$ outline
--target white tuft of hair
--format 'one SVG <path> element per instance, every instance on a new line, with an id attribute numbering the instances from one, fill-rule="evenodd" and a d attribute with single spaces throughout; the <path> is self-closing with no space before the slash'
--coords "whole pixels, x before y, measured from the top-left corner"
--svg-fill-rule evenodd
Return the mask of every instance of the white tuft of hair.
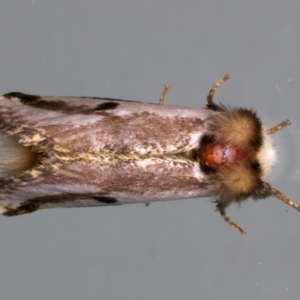
<path id="1" fill-rule="evenodd" d="M 261 148 L 258 153 L 258 159 L 260 164 L 262 168 L 263 174 L 265 176 L 269 174 L 273 165 L 276 163 L 277 159 L 277 154 L 274 146 L 273 143 L 272 137 L 268 134 L 266 129 L 263 129 L 263 144 Z"/>

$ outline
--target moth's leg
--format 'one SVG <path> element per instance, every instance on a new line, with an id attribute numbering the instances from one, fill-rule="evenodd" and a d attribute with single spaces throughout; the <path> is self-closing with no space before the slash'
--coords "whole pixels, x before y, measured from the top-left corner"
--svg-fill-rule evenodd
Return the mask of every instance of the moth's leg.
<path id="1" fill-rule="evenodd" d="M 228 74 L 227 74 L 224 76 L 216 82 L 210 90 L 208 95 L 207 96 L 207 104 L 209 105 L 213 105 L 213 96 L 218 87 L 224 82 L 230 78 Z"/>
<path id="2" fill-rule="evenodd" d="M 160 96 L 158 104 L 160 105 L 163 104 L 165 96 L 166 96 L 167 92 L 170 88 L 170 85 L 169 84 L 165 84 L 164 89 Z"/>
<path id="3" fill-rule="evenodd" d="M 268 131 L 267 129 L 267 134 L 273 134 L 278 131 L 282 129 L 287 126 L 291 125 L 291 120 L 287 119 L 287 120 L 282 122 L 276 126 L 271 128 Z"/>
<path id="4" fill-rule="evenodd" d="M 237 230 L 242 234 L 246 234 L 246 230 L 245 230 L 232 221 L 226 213 L 225 208 L 221 207 L 216 209 L 220 210 L 219 211 L 221 216 L 225 221 L 227 223 L 233 228 Z"/>

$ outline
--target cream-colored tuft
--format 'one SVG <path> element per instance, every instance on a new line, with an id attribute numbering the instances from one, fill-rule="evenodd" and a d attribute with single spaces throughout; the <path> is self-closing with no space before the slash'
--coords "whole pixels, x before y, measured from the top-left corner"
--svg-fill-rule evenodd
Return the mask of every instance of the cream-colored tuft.
<path id="1" fill-rule="evenodd" d="M 220 199 L 225 203 L 229 203 L 233 200 L 240 199 L 245 199 L 250 196 L 257 185 L 259 178 L 255 170 L 253 170 L 250 166 L 243 164 L 235 165 L 230 168 L 224 168 L 215 174 L 210 175 L 211 179 L 211 187 L 215 194 L 219 195 Z"/>
<path id="2" fill-rule="evenodd" d="M 277 159 L 277 156 L 275 148 L 274 148 L 271 135 L 267 134 L 267 131 L 264 127 L 263 132 L 263 144 L 257 155 L 259 162 L 262 168 L 263 173 L 263 177 L 269 174 L 272 166 L 276 163 Z"/>
<path id="3" fill-rule="evenodd" d="M 260 120 L 259 120 L 254 112 L 250 110 L 244 109 L 231 109 L 224 107 L 224 111 L 214 117 L 210 125 L 210 131 L 217 141 L 234 144 L 240 147 L 248 147 L 252 143 L 256 143 L 257 138 L 259 139 L 258 133 L 260 132 L 261 128 Z"/>
<path id="4" fill-rule="evenodd" d="M 34 162 L 35 158 L 35 154 L 32 153 L 30 147 L 25 147 L 18 143 L 18 139 L 14 137 L 8 137 L 0 134 L 0 177 L 4 177 L 12 175 L 17 172 L 25 170 L 31 167 Z"/>

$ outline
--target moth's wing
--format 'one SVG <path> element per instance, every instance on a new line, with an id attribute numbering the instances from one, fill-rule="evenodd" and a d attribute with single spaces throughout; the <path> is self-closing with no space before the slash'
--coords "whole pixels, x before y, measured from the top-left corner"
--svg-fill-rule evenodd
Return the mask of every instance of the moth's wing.
<path id="1" fill-rule="evenodd" d="M 188 161 L 170 160 L 155 158 L 150 158 L 142 160 L 131 160 L 126 161 L 112 160 L 100 163 L 81 161 L 75 161 L 55 169 L 55 163 L 48 167 L 42 166 L 24 173 L 21 181 L 5 180 L 0 181 L 0 203 L 3 213 L 7 215 L 16 215 L 31 212 L 43 208 L 68 207 L 83 207 L 124 204 L 130 203 L 147 202 L 188 198 L 210 196 L 204 176 L 199 169 L 198 163 Z"/>
<path id="2" fill-rule="evenodd" d="M 15 93 L 10 93 L 0 97 L 0 117 L 2 132 L 19 135 L 23 143 L 30 145 L 38 145 L 43 148 L 54 148 L 58 151 L 64 152 L 71 151 L 89 152 L 128 153 L 156 153 L 177 152 L 197 146 L 205 130 L 206 122 L 215 112 L 204 109 L 194 109 L 129 101 L 82 97 L 44 97 Z"/>
<path id="3" fill-rule="evenodd" d="M 3 212 L 11 216 L 49 207 L 96 206 L 123 203 L 145 202 L 206 196 L 210 194 L 198 163 L 171 154 L 198 147 L 201 136 L 205 134 L 208 119 L 216 113 L 209 110 L 147 104 L 136 102 L 107 99 L 76 97 L 42 97 L 10 92 L 0 98 L 0 115 L 1 133 L 18 137 L 21 144 L 34 146 L 35 150 L 43 152 L 40 163 L 15 177 L 5 177 L 0 180 L 0 202 Z"/>

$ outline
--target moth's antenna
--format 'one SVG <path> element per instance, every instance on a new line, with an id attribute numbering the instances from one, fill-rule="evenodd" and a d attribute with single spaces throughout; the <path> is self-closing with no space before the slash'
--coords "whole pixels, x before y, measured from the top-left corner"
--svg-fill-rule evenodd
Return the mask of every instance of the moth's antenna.
<path id="1" fill-rule="evenodd" d="M 207 96 L 207 105 L 210 106 L 208 105 L 213 105 L 213 96 L 218 87 L 224 82 L 230 78 L 228 74 L 227 74 L 221 78 L 221 79 L 216 82 L 210 90 L 208 95 Z"/>
<path id="2" fill-rule="evenodd" d="M 290 126 L 292 122 L 290 121 L 292 120 L 287 119 L 287 120 L 282 122 L 274 127 L 273 127 L 268 130 L 267 129 L 267 134 L 273 134 L 278 131 L 282 129 L 287 126 Z"/>
<path id="3" fill-rule="evenodd" d="M 294 208 L 298 210 L 299 212 L 300 210 L 300 206 L 295 203 L 287 197 L 279 192 L 279 191 L 271 187 L 271 191 L 274 196 L 285 203 Z"/>

